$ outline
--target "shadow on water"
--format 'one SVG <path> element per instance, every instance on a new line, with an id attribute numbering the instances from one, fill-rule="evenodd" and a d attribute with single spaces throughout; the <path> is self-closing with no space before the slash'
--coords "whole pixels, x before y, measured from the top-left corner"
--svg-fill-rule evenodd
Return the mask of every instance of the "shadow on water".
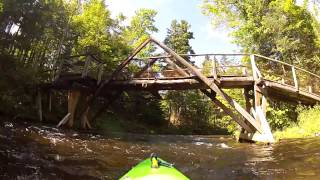
<path id="1" fill-rule="evenodd" d="M 148 157 L 153 151 L 164 159 L 174 163 L 177 168 L 192 179 L 316 179 L 320 179 L 320 139 L 303 139 L 289 140 L 269 146 L 237 143 L 231 138 L 227 136 L 195 136 L 161 135 L 115 134 L 105 135 L 81 133 L 70 130 L 62 130 L 47 126 L 40 125 L 20 124 L 9 122 L 1 122 L 0 127 L 0 179 L 117 179 L 137 163 Z"/>

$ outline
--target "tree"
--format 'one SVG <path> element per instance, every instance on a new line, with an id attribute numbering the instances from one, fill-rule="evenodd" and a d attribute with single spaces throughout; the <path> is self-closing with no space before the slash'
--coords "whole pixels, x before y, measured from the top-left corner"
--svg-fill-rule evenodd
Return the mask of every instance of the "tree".
<path id="1" fill-rule="evenodd" d="M 177 20 L 173 20 L 169 29 L 167 29 L 167 35 L 164 41 L 165 44 L 172 49 L 176 51 L 176 53 L 181 54 L 194 54 L 194 52 L 189 42 L 192 39 L 194 39 L 193 34 L 193 32 L 190 32 L 191 25 L 186 21 L 181 19 L 180 24 Z"/>
<path id="2" fill-rule="evenodd" d="M 124 32 L 124 35 L 127 40 L 128 44 L 132 47 L 136 47 L 149 37 L 152 33 L 157 32 L 158 30 L 155 25 L 154 26 L 155 21 L 154 19 L 157 14 L 158 13 L 154 10 L 150 9 L 140 9 L 136 11 L 135 10 L 135 14 L 132 18 L 129 25 Z"/>
<path id="3" fill-rule="evenodd" d="M 77 52 L 89 52 L 93 53 L 102 52 L 110 53 L 110 45 L 108 41 L 110 34 L 110 26 L 112 25 L 112 21 L 110 17 L 110 13 L 105 4 L 103 0 L 91 0 L 83 4 L 83 8 L 81 13 L 71 18 L 74 24 L 79 30 L 79 36 L 78 43 L 76 49 Z"/>
<path id="4" fill-rule="evenodd" d="M 210 16 L 214 25 L 225 25 L 228 27 L 233 29 L 231 35 L 234 39 L 234 42 L 242 47 L 245 52 L 257 53 L 291 63 L 302 66 L 315 72 L 320 68 L 319 64 L 317 58 L 313 58 L 318 55 L 319 49 L 317 43 L 317 39 L 313 24 L 315 19 L 308 10 L 306 5 L 301 7 L 296 5 L 293 0 L 259 1 L 248 1 L 244 0 L 240 1 L 225 0 L 205 0 L 203 6 L 204 14 Z"/>
<path id="5" fill-rule="evenodd" d="M 304 1 L 304 5 L 300 6 L 296 5 L 295 1 L 291 0 L 250 1 L 244 0 L 237 1 L 227 0 L 205 0 L 202 7 L 205 15 L 210 16 L 215 27 L 220 26 L 225 26 L 232 29 L 231 35 L 234 39 L 234 43 L 238 44 L 245 52 L 261 54 L 270 57 L 302 67 L 313 72 L 318 72 L 320 69 L 319 50 L 319 35 L 317 27 L 319 27 L 317 19 L 308 11 L 308 1 Z M 295 116 L 295 107 L 284 103 L 270 103 L 271 107 L 268 108 L 269 119 L 273 127 L 279 128 L 289 125 L 278 119 L 294 119 L 290 117 Z M 265 72 L 270 76 L 275 76 L 274 72 L 282 72 L 281 66 L 271 66 L 272 62 L 258 63 L 259 68 Z M 309 82 L 313 80 L 308 77 L 300 76 L 299 81 Z"/>
<path id="6" fill-rule="evenodd" d="M 0 14 L 3 10 L 3 0 L 0 0 Z"/>
<path id="7" fill-rule="evenodd" d="M 193 125 L 193 127 L 199 126 L 200 122 L 208 120 L 208 106 L 207 102 L 203 102 L 203 95 L 197 90 L 190 91 L 169 91 L 166 95 L 166 100 L 162 101 L 162 107 L 168 114 L 169 120 L 172 126 L 178 126 Z M 179 22 L 177 20 L 173 20 L 170 27 L 167 31 L 167 35 L 164 41 L 165 44 L 172 49 L 177 53 L 182 54 L 195 54 L 190 44 L 190 39 L 194 39 L 193 34 L 190 30 L 191 27 L 187 21 L 183 20 Z M 181 67 L 183 67 L 182 64 L 177 64 Z"/>

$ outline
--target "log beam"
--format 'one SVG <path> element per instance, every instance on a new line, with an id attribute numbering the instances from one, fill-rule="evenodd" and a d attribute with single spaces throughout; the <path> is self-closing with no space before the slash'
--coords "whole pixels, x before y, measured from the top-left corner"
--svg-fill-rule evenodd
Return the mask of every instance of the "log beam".
<path id="1" fill-rule="evenodd" d="M 152 40 L 153 42 L 158 45 L 162 48 L 168 53 L 172 55 L 175 59 L 185 66 L 194 74 L 204 83 L 212 90 L 214 91 L 225 100 L 243 116 L 258 132 L 262 132 L 261 126 L 256 121 L 249 113 L 242 108 L 240 104 L 239 104 L 229 96 L 225 93 L 213 82 L 212 82 L 199 71 L 192 65 L 176 53 L 172 50 L 166 46 L 164 44 L 153 39 Z"/>
<path id="2" fill-rule="evenodd" d="M 75 91 L 71 90 L 70 92 L 69 90 L 68 99 L 68 113 L 70 113 L 70 117 L 67 124 L 68 127 L 73 127 L 75 116 L 76 109 L 80 96 L 80 91 Z"/>

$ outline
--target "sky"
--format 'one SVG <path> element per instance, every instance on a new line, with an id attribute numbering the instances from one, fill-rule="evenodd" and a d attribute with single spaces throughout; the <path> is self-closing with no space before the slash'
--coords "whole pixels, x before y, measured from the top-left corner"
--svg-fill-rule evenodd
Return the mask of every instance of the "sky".
<path id="1" fill-rule="evenodd" d="M 159 30 L 156 34 L 152 34 L 153 37 L 160 41 L 163 41 L 166 35 L 167 30 L 170 26 L 172 19 L 180 20 L 184 20 L 188 21 L 191 26 L 191 30 L 194 34 L 194 39 L 190 41 L 190 43 L 196 53 L 226 53 L 239 52 L 241 49 L 234 44 L 231 43 L 232 38 L 228 37 L 228 30 L 224 29 L 214 29 L 211 24 L 210 18 L 202 14 L 200 6 L 202 4 L 202 0 L 107 0 L 106 3 L 110 10 L 113 17 L 117 16 L 119 13 L 123 13 L 129 19 L 133 16 L 135 11 L 141 8 L 147 8 L 156 10 L 158 13 L 155 19 L 155 25 Z"/>

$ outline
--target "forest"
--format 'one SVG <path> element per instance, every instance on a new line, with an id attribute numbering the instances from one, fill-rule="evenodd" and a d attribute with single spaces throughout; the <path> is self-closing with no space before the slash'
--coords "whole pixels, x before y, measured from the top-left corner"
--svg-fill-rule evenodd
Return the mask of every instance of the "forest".
<path id="1" fill-rule="evenodd" d="M 129 19 L 120 13 L 115 19 L 111 15 L 112 10 L 106 5 L 104 0 L 57 0 L 53 1 L 43 0 L 0 0 L 0 104 L 0 113 L 2 117 L 12 120 L 27 119 L 33 122 L 39 122 L 37 114 L 37 100 L 38 86 L 43 83 L 51 82 L 54 76 L 53 71 L 55 67 L 62 59 L 80 54 L 93 54 L 103 60 L 105 73 L 110 73 L 141 43 L 158 30 L 155 24 L 155 18 L 157 14 L 156 10 L 142 8 L 136 11 L 134 16 Z M 242 52 L 259 54 L 292 64 L 319 75 L 320 65 L 320 37 L 319 2 L 304 0 L 302 5 L 297 5 L 295 0 L 242 0 L 238 1 L 228 0 L 202 0 L 201 7 L 203 15 L 209 17 L 212 23 L 212 28 L 226 28 L 231 29 L 230 36 L 235 44 L 241 47 Z M 177 134 L 233 134 L 239 131 L 239 126 L 228 116 L 198 90 L 168 91 L 159 98 L 147 92 L 126 92 L 105 111 L 101 117 L 91 123 L 94 129 L 106 131 Z M 272 130 L 278 138 L 312 137 L 320 134 L 320 106 L 306 107 L 300 104 L 291 104 L 268 99 L 267 118 Z M 184 20 L 177 20 L 173 19 L 162 42 L 179 54 L 195 54 L 190 41 L 196 38 L 191 30 L 192 24 Z M 66 113 L 67 101 L 67 94 L 62 92 L 54 92 L 52 111 L 44 111 L 44 122 L 57 124 Z M 241 104 L 245 104 L 240 90 L 225 90 Z M 139 53 L 139 57 L 148 57 L 157 53 L 152 45 Z M 80 123 L 76 123 L 73 128 L 81 128 Z M 204 62 L 203 67 L 210 66 Z"/>

